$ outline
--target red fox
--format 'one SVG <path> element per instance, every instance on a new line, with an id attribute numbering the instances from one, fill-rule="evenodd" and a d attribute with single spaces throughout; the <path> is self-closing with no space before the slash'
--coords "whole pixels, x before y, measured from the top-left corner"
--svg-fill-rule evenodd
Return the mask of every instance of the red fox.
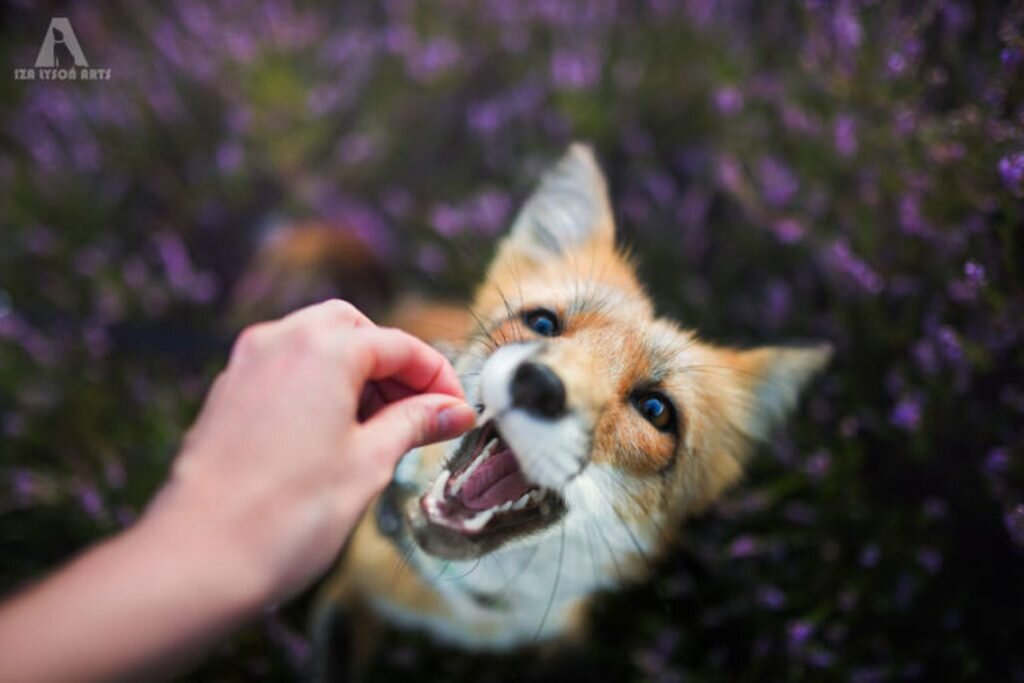
<path id="1" fill-rule="evenodd" d="M 589 148 L 577 143 L 545 174 L 516 217 L 467 313 L 441 307 L 421 309 L 406 328 L 429 337 L 431 317 L 464 327 L 446 339 L 469 400 L 481 411 L 478 427 L 457 440 L 409 452 L 397 468 L 391 485 L 365 515 L 318 603 L 321 616 L 336 609 L 353 610 L 428 633 L 440 641 L 469 650 L 506 650 L 533 643 L 580 637 L 594 593 L 644 578 L 652 569 L 649 560 L 666 550 L 686 517 L 706 507 L 739 477 L 747 454 L 795 405 L 800 390 L 831 356 L 829 344 L 800 347 L 723 348 L 701 341 L 693 332 L 657 315 L 627 256 L 615 246 L 615 229 L 604 178 Z"/>

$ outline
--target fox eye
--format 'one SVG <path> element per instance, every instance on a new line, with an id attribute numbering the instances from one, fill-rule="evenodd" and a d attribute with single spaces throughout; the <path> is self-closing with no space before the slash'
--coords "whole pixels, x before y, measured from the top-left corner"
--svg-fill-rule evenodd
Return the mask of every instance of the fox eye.
<path id="1" fill-rule="evenodd" d="M 666 432 L 674 430 L 676 422 L 675 410 L 670 400 L 662 394 L 657 392 L 645 392 L 634 395 L 632 401 L 634 406 L 644 418 L 660 431 Z"/>
<path id="2" fill-rule="evenodd" d="M 526 325 L 533 331 L 541 336 L 552 337 L 559 335 L 561 331 L 557 315 L 551 311 L 546 309 L 536 309 L 524 313 L 523 318 Z"/>

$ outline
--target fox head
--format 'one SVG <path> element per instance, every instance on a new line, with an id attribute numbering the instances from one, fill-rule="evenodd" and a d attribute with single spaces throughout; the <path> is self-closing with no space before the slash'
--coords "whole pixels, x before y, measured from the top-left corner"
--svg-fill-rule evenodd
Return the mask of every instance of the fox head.
<path id="1" fill-rule="evenodd" d="M 623 554 L 659 550 L 683 517 L 707 506 L 740 476 L 744 461 L 754 443 L 765 438 L 795 405 L 800 388 L 829 360 L 829 347 L 730 349 L 703 342 L 690 330 L 657 315 L 630 262 L 615 246 L 615 227 L 603 176 L 588 147 L 576 144 L 547 173 L 521 209 L 489 269 L 473 305 L 477 325 L 458 351 L 454 363 L 463 380 L 467 397 L 481 412 L 480 426 L 447 447 L 446 460 L 406 512 L 417 543 L 427 554 L 450 560 L 475 559 L 498 550 L 541 543 L 556 534 L 603 535 L 611 553 L 618 542 Z"/>

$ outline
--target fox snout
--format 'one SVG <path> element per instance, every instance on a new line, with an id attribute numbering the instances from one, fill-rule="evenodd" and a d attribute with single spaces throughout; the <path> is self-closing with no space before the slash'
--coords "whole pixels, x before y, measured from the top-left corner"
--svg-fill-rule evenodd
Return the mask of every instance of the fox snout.
<path id="1" fill-rule="evenodd" d="M 595 417 L 572 378 L 574 373 L 563 367 L 549 345 L 541 341 L 508 344 L 498 349 L 485 361 L 480 373 L 480 401 L 483 409 L 482 421 L 493 420 L 496 428 L 513 449 L 524 472 L 531 481 L 548 488 L 560 490 L 585 467 L 589 460 Z"/>

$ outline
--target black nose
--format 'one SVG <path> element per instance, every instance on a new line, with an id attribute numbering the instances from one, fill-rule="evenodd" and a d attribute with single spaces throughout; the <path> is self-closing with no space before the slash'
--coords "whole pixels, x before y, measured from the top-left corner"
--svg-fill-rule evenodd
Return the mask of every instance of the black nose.
<path id="1" fill-rule="evenodd" d="M 566 406 L 565 388 L 559 377 L 546 365 L 528 362 L 519 365 L 511 382 L 511 396 L 513 405 L 539 417 L 553 419 L 565 412 Z"/>

